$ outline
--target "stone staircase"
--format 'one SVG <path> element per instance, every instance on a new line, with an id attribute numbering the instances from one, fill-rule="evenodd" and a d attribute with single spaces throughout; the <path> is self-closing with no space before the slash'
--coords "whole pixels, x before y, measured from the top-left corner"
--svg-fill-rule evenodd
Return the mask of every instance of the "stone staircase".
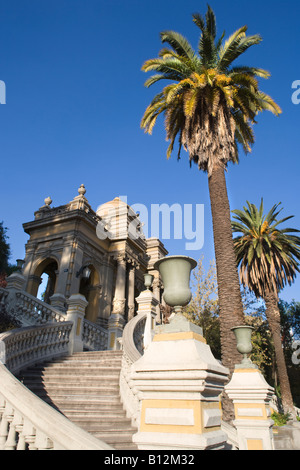
<path id="1" fill-rule="evenodd" d="M 131 424 L 131 420 L 127 418 L 120 399 L 119 388 L 119 379 L 121 367 L 122 351 L 98 351 L 77 353 L 51 362 L 39 364 L 20 373 L 18 379 L 39 397 L 59 411 L 74 423 L 118 450 L 133 450 L 138 449 L 132 441 L 132 435 L 137 431 Z"/>

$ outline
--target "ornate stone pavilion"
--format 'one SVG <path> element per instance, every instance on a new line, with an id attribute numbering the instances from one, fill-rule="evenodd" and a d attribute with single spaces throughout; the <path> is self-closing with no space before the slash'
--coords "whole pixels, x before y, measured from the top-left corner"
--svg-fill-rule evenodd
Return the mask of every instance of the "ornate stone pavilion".
<path id="1" fill-rule="evenodd" d="M 36 297 L 44 272 L 49 276 L 43 299 L 62 311 L 66 310 L 66 300 L 73 294 L 79 293 L 85 296 L 87 300 L 86 319 L 105 327 L 110 326 L 122 330 L 126 322 L 132 318 L 136 310 L 135 299 L 144 288 L 144 273 L 154 274 L 153 293 L 161 303 L 161 286 L 158 272 L 154 270 L 153 264 L 160 258 L 166 256 L 167 250 L 158 238 L 145 238 L 139 216 L 124 202 L 118 197 L 100 206 L 96 212 L 92 209 L 85 196 L 86 190 L 82 184 L 77 195 L 70 203 L 57 207 L 53 207 L 51 198 L 45 198 L 45 204 L 35 212 L 33 221 L 24 223 L 23 228 L 30 237 L 26 245 L 26 252 L 23 273 L 26 279 L 26 291 Z M 157 306 L 157 319 L 159 322 L 160 310 Z"/>

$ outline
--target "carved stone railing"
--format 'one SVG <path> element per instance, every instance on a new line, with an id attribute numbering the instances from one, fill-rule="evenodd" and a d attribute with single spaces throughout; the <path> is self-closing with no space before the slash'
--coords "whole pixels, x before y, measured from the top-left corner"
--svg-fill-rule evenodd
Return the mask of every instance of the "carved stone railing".
<path id="1" fill-rule="evenodd" d="M 58 323 L 52 323 L 31 327 L 25 327 L 13 330 L 0 334 L 1 351 L 2 361 L 11 372 L 15 374 L 19 372 L 21 368 L 25 368 L 31 365 L 47 359 L 52 359 L 57 356 L 68 354 L 69 342 L 70 334 L 73 326 L 73 322 L 62 322 Z"/>
<path id="2" fill-rule="evenodd" d="M 32 327 L 27 327 L 0 334 L 1 355 L 0 368 L 0 450 L 103 450 L 112 448 L 77 426 L 47 404 L 30 391 L 12 375 L 31 364 L 63 354 L 68 351 L 69 337 L 73 322 L 61 322 L 57 324 L 54 323 Z"/>
<path id="3" fill-rule="evenodd" d="M 84 319 L 83 321 L 82 340 L 85 348 L 96 351 L 106 350 L 108 342 L 108 330 L 88 320 Z"/>
<path id="4" fill-rule="evenodd" d="M 16 292 L 16 302 L 14 308 L 17 313 L 18 311 L 18 316 L 22 316 L 23 322 L 24 320 L 30 324 L 42 324 L 50 322 L 60 322 L 65 321 L 66 317 L 64 313 L 55 308 L 48 304 L 27 293 L 22 291 L 23 292 Z"/>
<path id="5" fill-rule="evenodd" d="M 138 426 L 139 415 L 140 411 L 140 397 L 131 380 L 131 371 L 133 363 L 140 359 L 146 349 L 152 340 L 152 337 L 154 333 L 156 313 L 156 308 L 158 301 L 150 290 L 144 290 L 136 300 L 138 304 L 138 309 L 137 314 L 125 327 L 123 332 L 122 343 L 123 354 L 122 361 L 122 367 L 120 377 L 120 392 L 124 407 L 127 413 L 127 416 L 131 418 L 134 425 Z"/>
<path id="6" fill-rule="evenodd" d="M 21 322 L 22 326 L 27 326 L 40 325 L 48 323 L 58 323 L 65 322 L 67 317 L 67 312 L 65 313 L 59 310 L 51 305 L 44 302 L 24 291 L 8 290 L 0 287 L 0 308 L 5 307 L 10 316 L 14 317 Z M 106 350 L 108 342 L 108 331 L 104 328 L 97 324 L 89 321 L 83 318 L 82 323 L 82 339 L 84 348 L 92 350 Z"/>
<path id="7" fill-rule="evenodd" d="M 147 316 L 147 313 L 141 313 L 134 317 L 131 321 L 127 323 L 124 329 L 122 340 L 122 344 L 124 353 L 128 356 L 128 358 L 132 363 L 139 359 L 143 353 L 144 347 L 144 333 Z"/>
<path id="8" fill-rule="evenodd" d="M 143 347 L 144 331 L 147 317 L 147 313 L 141 313 L 136 316 L 129 322 L 125 326 L 122 339 L 122 347 L 123 351 L 121 372 L 120 377 L 120 395 L 128 416 L 132 420 L 132 424 L 136 426 L 138 425 L 138 418 L 140 406 L 140 401 L 136 390 L 132 387 L 131 380 L 131 365 L 135 362 L 143 355 Z"/>

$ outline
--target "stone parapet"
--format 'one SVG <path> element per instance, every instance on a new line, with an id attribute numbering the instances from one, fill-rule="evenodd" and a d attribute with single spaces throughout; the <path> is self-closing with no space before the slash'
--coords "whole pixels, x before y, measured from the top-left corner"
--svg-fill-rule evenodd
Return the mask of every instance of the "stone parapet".
<path id="1" fill-rule="evenodd" d="M 202 330 L 195 327 L 189 328 L 189 321 L 180 319 L 185 325 L 184 331 L 175 331 L 168 325 L 165 332 L 161 326 L 143 355 L 132 367 L 131 380 L 140 397 L 141 405 L 139 421 L 139 429 L 133 438 L 139 449 L 192 450 L 217 449 L 224 448 L 227 438 L 226 434 L 221 430 L 221 421 L 220 396 L 229 373 L 213 356 L 210 349 L 202 335 Z"/>
<path id="2" fill-rule="evenodd" d="M 229 397 L 234 402 L 235 418 L 234 425 L 237 431 L 239 450 L 274 450 L 274 441 L 272 428 L 274 423 L 270 418 L 271 415 L 270 404 L 274 391 L 267 383 L 259 370 L 254 368 L 236 368 L 229 383 L 225 386 L 225 390 Z"/>

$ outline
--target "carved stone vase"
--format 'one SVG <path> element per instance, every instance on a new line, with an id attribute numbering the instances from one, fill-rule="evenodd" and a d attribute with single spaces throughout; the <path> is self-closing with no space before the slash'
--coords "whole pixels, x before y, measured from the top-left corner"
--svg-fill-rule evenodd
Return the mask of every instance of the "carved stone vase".
<path id="1" fill-rule="evenodd" d="M 190 272 L 197 266 L 197 262 L 192 258 L 185 256 L 168 256 L 157 261 L 154 266 L 155 269 L 159 270 L 162 280 L 164 288 L 164 292 L 163 297 L 167 305 L 173 307 L 176 313 L 181 313 L 183 307 L 189 303 L 192 297 L 192 293 L 190 289 Z"/>
<path id="2" fill-rule="evenodd" d="M 247 356 L 247 355 L 251 353 L 252 349 L 251 338 L 252 332 L 254 329 L 253 327 L 246 325 L 241 325 L 231 329 L 236 337 L 237 343 L 237 348 L 238 352 L 242 354 L 243 356 L 242 362 L 235 367 L 238 368 L 257 368 Z"/>

